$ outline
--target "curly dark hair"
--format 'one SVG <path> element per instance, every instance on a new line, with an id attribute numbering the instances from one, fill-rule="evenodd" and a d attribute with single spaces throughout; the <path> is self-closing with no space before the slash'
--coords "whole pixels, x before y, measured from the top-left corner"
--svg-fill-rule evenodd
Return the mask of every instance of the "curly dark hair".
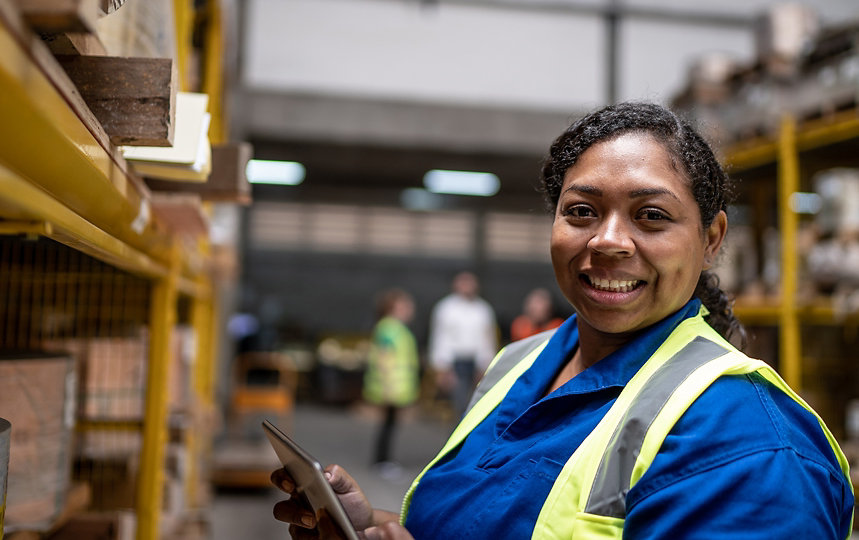
<path id="1" fill-rule="evenodd" d="M 733 193 L 732 184 L 707 142 L 686 122 L 674 113 L 660 105 L 649 103 L 627 102 L 605 107 L 589 114 L 575 122 L 553 142 L 542 168 L 542 188 L 547 202 L 553 211 L 559 200 L 565 174 L 586 150 L 596 143 L 614 138 L 630 132 L 647 132 L 663 145 L 673 160 L 673 166 L 689 179 L 691 191 L 699 207 L 703 229 L 708 228 L 721 210 L 727 211 L 727 205 Z M 703 271 L 694 293 L 710 311 L 707 320 L 723 337 L 745 347 L 747 333 L 733 314 L 731 301 L 719 285 L 719 277 L 711 271 Z"/>

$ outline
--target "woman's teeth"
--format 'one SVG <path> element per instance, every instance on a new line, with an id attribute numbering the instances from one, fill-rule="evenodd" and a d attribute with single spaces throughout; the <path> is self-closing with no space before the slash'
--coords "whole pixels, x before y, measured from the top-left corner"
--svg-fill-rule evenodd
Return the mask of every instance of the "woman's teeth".
<path id="1" fill-rule="evenodd" d="M 612 280 L 595 278 L 588 276 L 588 280 L 593 287 L 600 290 L 611 292 L 628 292 L 634 289 L 640 282 L 640 280 L 633 280 L 629 281 L 625 280 Z"/>

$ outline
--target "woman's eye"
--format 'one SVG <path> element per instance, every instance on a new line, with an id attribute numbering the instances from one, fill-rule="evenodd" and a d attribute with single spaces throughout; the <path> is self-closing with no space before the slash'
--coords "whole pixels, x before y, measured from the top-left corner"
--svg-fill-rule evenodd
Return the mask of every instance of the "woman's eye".
<path id="1" fill-rule="evenodd" d="M 641 218 L 650 221 L 657 221 L 670 219 L 665 213 L 657 209 L 649 208 L 647 209 L 643 209 L 639 214 Z"/>
<path id="2" fill-rule="evenodd" d="M 582 205 L 576 205 L 567 208 L 564 212 L 565 216 L 580 218 L 590 217 L 596 215 L 590 207 Z"/>

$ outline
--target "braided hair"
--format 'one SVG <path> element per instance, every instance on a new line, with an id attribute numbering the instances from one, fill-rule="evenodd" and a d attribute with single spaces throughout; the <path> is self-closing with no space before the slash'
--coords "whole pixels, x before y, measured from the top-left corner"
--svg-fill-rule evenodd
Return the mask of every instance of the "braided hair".
<path id="1" fill-rule="evenodd" d="M 559 201 L 565 174 L 586 150 L 596 143 L 612 139 L 631 132 L 647 132 L 663 145 L 672 159 L 674 167 L 688 178 L 693 196 L 699 206 L 703 229 L 707 229 L 721 210 L 725 212 L 732 192 L 732 185 L 709 145 L 685 121 L 664 107 L 649 103 L 627 102 L 605 107 L 587 115 L 574 123 L 552 143 L 542 168 L 542 189 L 547 202 L 553 211 Z M 714 273 L 705 269 L 701 274 L 694 293 L 709 311 L 706 321 L 724 337 L 744 347 L 746 342 L 745 330 L 733 314 L 731 301 L 719 285 L 719 277 Z"/>

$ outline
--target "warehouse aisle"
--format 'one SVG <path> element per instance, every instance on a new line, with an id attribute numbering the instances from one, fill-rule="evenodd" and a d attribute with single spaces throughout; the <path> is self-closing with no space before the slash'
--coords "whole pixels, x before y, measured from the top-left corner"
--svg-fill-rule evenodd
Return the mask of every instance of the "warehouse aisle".
<path id="1" fill-rule="evenodd" d="M 367 411 L 302 405 L 296 409 L 293 436 L 323 463 L 338 463 L 345 467 L 358 481 L 376 507 L 398 511 L 402 499 L 412 480 L 444 443 L 452 426 L 436 420 L 427 420 L 416 415 L 403 421 L 395 437 L 393 453 L 402 467 L 400 474 L 375 470 L 369 466 L 371 450 L 376 428 L 375 419 Z M 280 492 L 273 488 L 269 490 L 245 492 L 217 492 L 211 510 L 212 540 L 232 540 L 236 538 L 251 538 L 264 540 L 288 538 L 286 526 L 272 518 L 272 505 L 282 497 Z"/>

